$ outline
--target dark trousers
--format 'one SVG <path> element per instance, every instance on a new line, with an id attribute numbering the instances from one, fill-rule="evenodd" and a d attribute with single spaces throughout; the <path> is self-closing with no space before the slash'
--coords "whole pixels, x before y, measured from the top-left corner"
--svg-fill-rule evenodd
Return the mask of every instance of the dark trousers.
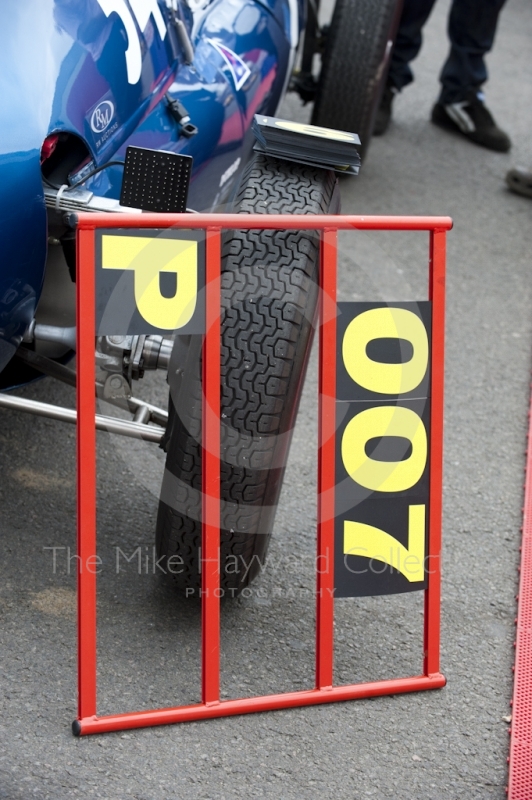
<path id="1" fill-rule="evenodd" d="M 451 44 L 450 52 L 440 74 L 442 89 L 439 101 L 446 104 L 463 101 L 472 90 L 477 91 L 488 78 L 484 57 L 493 44 L 499 13 L 506 0 L 453 0 L 448 21 L 448 33 Z M 418 55 L 422 41 L 422 29 L 432 10 L 435 0 L 404 0 L 404 6 L 392 55 L 389 73 L 389 80 L 397 89 L 401 89 L 413 81 L 413 74 L 409 64 Z"/>

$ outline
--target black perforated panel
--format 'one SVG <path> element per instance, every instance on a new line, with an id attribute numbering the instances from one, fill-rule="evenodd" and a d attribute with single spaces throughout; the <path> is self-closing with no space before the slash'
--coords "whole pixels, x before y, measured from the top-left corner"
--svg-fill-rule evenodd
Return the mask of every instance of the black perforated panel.
<path id="1" fill-rule="evenodd" d="M 155 212 L 170 212 L 177 213 L 185 211 L 193 157 L 162 151 L 157 151 L 131 146 L 127 148 L 120 200 L 120 205 Z"/>

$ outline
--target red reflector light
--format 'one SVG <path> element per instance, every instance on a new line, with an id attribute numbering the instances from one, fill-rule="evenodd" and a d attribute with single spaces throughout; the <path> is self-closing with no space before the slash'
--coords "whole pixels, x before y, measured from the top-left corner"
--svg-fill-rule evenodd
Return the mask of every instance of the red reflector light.
<path id="1" fill-rule="evenodd" d="M 59 138 L 59 134 L 52 134 L 47 137 L 43 143 L 41 150 L 41 156 L 40 161 L 41 165 L 51 156 L 55 149 Z"/>

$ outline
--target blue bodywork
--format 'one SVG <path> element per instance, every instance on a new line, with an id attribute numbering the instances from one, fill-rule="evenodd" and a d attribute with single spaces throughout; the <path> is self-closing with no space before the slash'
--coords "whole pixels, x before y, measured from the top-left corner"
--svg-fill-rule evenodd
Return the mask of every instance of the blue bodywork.
<path id="1" fill-rule="evenodd" d="M 41 173 L 41 149 L 46 136 L 57 131 L 74 134 L 84 142 L 92 167 L 123 159 L 128 145 L 185 153 L 195 158 L 188 205 L 197 210 L 209 210 L 225 202 L 252 149 L 251 122 L 255 113 L 274 115 L 285 89 L 304 18 L 304 0 L 175 0 L 2 0 L 0 7 L 0 247 L 0 371 L 11 360 L 34 314 L 43 284 L 47 253 L 47 221 Z M 85 183 L 85 187 L 100 196 L 119 198 L 122 170 L 119 166 L 104 170 Z M 165 101 L 166 94 L 181 100 L 198 132 L 189 139 L 183 136 Z M 186 53 L 175 19 L 185 26 L 194 50 L 192 63 L 186 64 Z"/>

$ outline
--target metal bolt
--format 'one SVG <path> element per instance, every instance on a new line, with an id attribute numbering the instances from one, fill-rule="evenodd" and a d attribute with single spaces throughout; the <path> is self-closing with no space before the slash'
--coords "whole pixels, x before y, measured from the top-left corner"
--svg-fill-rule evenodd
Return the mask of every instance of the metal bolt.
<path id="1" fill-rule="evenodd" d="M 110 383 L 111 387 L 115 389 L 119 389 L 122 385 L 122 379 L 118 376 L 113 376 L 111 379 Z"/>

